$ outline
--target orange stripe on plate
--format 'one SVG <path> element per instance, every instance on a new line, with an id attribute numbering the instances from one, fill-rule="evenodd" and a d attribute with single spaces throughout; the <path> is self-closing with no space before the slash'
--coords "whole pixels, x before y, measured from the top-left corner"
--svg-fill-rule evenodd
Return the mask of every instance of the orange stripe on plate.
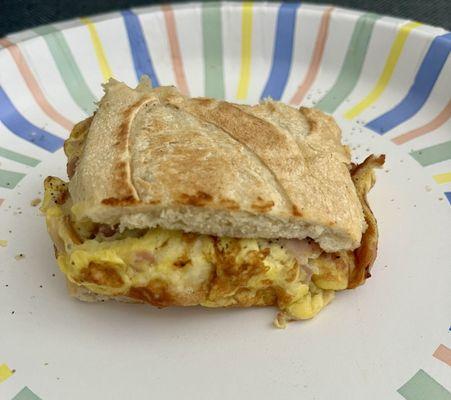
<path id="1" fill-rule="evenodd" d="M 309 68 L 303 82 L 299 86 L 296 92 L 290 101 L 290 104 L 295 105 L 300 104 L 315 80 L 319 70 L 328 34 L 331 14 L 333 10 L 333 7 L 328 7 L 325 11 L 322 17 L 320 27 L 317 36 L 314 50 Z"/>
<path id="2" fill-rule="evenodd" d="M 431 121 L 424 125 L 420 127 L 405 133 L 396 137 L 392 139 L 393 142 L 399 145 L 407 142 L 421 136 L 434 130 L 438 128 L 446 122 L 451 116 L 451 99 L 443 110 Z"/>
<path id="3" fill-rule="evenodd" d="M 11 54 L 31 93 L 38 104 L 45 113 L 52 119 L 67 130 L 71 130 L 74 124 L 54 109 L 52 105 L 47 101 L 32 72 L 28 66 L 25 59 L 17 45 L 4 38 L 0 39 L 0 44 L 4 46 Z"/>
<path id="4" fill-rule="evenodd" d="M 163 5 L 161 7 L 163 11 L 165 20 L 170 49 L 174 72 L 177 85 L 179 89 L 183 94 L 188 95 L 189 91 L 183 66 L 182 58 L 178 38 L 176 24 L 173 11 L 170 5 Z"/>
<path id="5" fill-rule="evenodd" d="M 434 357 L 441 361 L 442 361 L 450 366 L 451 366 L 451 349 L 442 344 L 440 344 L 433 354 Z"/>

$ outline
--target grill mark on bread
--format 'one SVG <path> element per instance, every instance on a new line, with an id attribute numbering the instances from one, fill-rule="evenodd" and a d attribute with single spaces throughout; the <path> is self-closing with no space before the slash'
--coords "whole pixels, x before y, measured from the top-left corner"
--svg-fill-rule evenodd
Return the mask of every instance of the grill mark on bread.
<path id="1" fill-rule="evenodd" d="M 272 147 L 278 147 L 282 151 L 286 144 L 279 132 L 277 128 L 267 121 L 250 114 L 231 104 L 219 101 L 214 109 L 205 111 L 198 116 L 221 129 L 232 138 L 246 148 L 257 158 L 258 158 L 274 178 L 279 188 L 279 192 L 283 193 L 288 202 L 293 203 L 280 181 L 273 168 L 267 164 L 267 160 L 252 147 L 263 144 L 261 135 L 257 140 L 252 141 L 252 136 L 258 137 L 263 132 L 269 131 L 270 140 L 266 144 Z M 239 120 L 239 127 L 235 126 Z M 244 136 L 241 132 L 246 132 Z"/>
<path id="2" fill-rule="evenodd" d="M 121 199 L 112 197 L 104 199 L 101 202 L 102 204 L 110 206 L 123 206 L 132 205 L 138 203 L 138 201 L 132 196 L 128 196 Z"/>
<path id="3" fill-rule="evenodd" d="M 209 194 L 202 191 L 197 191 L 197 193 L 193 195 L 182 193 L 179 196 L 177 200 L 180 203 L 186 205 L 199 206 L 203 206 L 209 203 L 213 200 L 213 197 Z"/>
<path id="4" fill-rule="evenodd" d="M 253 150 L 251 143 L 246 143 L 242 135 L 237 134 L 236 130 L 233 132 L 225 127 L 236 121 L 240 121 L 240 130 L 246 132 L 250 131 L 259 132 L 266 130 L 260 126 L 263 125 L 271 131 L 269 136 L 280 137 L 279 131 L 269 122 L 250 114 L 231 104 L 223 102 L 218 102 L 218 105 L 212 109 L 202 109 L 190 107 L 191 104 L 203 106 L 217 103 L 212 100 L 207 102 L 202 99 L 191 99 L 191 103 L 188 106 L 183 104 L 171 104 L 175 107 L 181 109 L 191 115 L 205 123 L 213 125 L 222 131 L 235 141 L 248 150 L 272 176 L 279 192 L 288 204 L 294 204 L 274 171 L 265 161 L 262 157 Z M 248 121 L 248 125 L 251 125 L 251 128 L 246 127 L 243 119 L 235 114 L 243 114 L 248 120 L 258 122 L 259 128 Z M 236 116 L 225 115 L 230 114 L 230 109 Z M 282 146 L 285 144 L 283 140 L 278 140 Z M 272 143 L 273 146 L 277 146 L 277 144 Z"/>
<path id="5" fill-rule="evenodd" d="M 227 209 L 235 211 L 235 210 L 239 210 L 240 208 L 239 204 L 234 200 L 232 199 L 222 198 L 219 200 L 219 204 Z"/>
<path id="6" fill-rule="evenodd" d="M 117 193 L 117 197 L 102 200 L 102 204 L 111 205 L 135 204 L 139 201 L 139 197 L 133 181 L 133 173 L 130 161 L 130 137 L 131 127 L 133 120 L 139 109 L 149 102 L 154 101 L 154 99 L 148 97 L 144 97 L 134 103 L 122 112 L 123 120 L 115 134 L 116 138 L 114 145 L 123 155 L 116 161 L 113 167 L 113 186 Z"/>
<path id="7" fill-rule="evenodd" d="M 130 187 L 129 181 L 131 178 L 130 166 L 128 162 L 124 161 L 117 161 L 114 167 L 113 180 L 113 185 L 116 189 L 117 195 L 119 200 L 127 198 L 135 198 L 133 191 Z"/>
<path id="8" fill-rule="evenodd" d="M 259 212 L 264 213 L 269 212 L 274 205 L 274 202 L 271 200 L 265 200 L 258 196 L 256 200 L 252 203 L 251 207 Z"/>
<path id="9" fill-rule="evenodd" d="M 292 214 L 295 216 L 302 217 L 303 215 L 303 213 L 298 209 L 296 205 L 293 204 L 292 209 Z"/>

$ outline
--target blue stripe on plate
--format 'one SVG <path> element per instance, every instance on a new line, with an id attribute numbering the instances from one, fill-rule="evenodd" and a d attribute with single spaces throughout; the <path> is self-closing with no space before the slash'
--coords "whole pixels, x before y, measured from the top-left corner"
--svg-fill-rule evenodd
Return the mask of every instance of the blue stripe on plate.
<path id="1" fill-rule="evenodd" d="M 153 66 L 144 34 L 138 16 L 130 10 L 125 10 L 120 12 L 124 19 L 131 50 L 135 70 L 138 82 L 140 80 L 141 76 L 145 74 L 149 76 L 152 82 L 153 86 L 159 86 L 159 82 Z"/>
<path id="2" fill-rule="evenodd" d="M 8 97 L 4 90 L 0 86 L 0 120 L 14 134 L 50 152 L 54 152 L 63 146 L 63 139 L 55 135 L 37 127 L 24 118 L 18 111 Z"/>
<path id="3" fill-rule="evenodd" d="M 415 77 L 414 82 L 405 98 L 396 106 L 391 110 L 366 124 L 367 127 L 380 134 L 385 133 L 407 120 L 417 113 L 427 100 L 434 86 L 451 50 L 451 32 L 437 37 L 433 40 L 427 52 Z"/>
<path id="4" fill-rule="evenodd" d="M 444 193 L 448 200 L 451 205 L 451 192 L 446 192 Z M 451 332 L 451 328 L 450 326 L 450 330 Z"/>
<path id="5" fill-rule="evenodd" d="M 299 1 L 294 3 L 285 3 L 280 6 L 277 17 L 276 34 L 273 56 L 272 65 L 269 78 L 261 96 L 262 99 L 268 97 L 278 100 L 282 97 L 288 78 L 292 62 L 293 49 L 297 10 L 300 5 Z"/>

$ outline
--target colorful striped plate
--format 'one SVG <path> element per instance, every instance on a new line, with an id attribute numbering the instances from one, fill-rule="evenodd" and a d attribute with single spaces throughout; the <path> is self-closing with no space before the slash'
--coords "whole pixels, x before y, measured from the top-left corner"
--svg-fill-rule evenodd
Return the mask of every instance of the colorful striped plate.
<path id="1" fill-rule="evenodd" d="M 225 2 L 142 8 L 39 27 L 0 39 L 0 298 L 0 398 L 5 400 L 186 398 L 191 399 L 272 398 L 295 399 L 450 399 L 451 221 L 451 33 L 415 22 L 357 11 L 295 3 Z M 91 305 L 73 301 L 67 296 L 63 276 L 57 270 L 43 220 L 33 200 L 42 196 L 42 179 L 49 174 L 65 177 L 65 159 L 61 147 L 73 124 L 91 114 L 102 92 L 101 83 L 113 76 L 133 86 L 142 74 L 148 74 L 155 85 L 176 84 L 185 94 L 211 96 L 251 104 L 269 96 L 295 106 L 315 106 L 335 116 L 358 162 L 370 153 L 386 153 L 387 162 L 370 197 L 380 224 L 381 235 L 379 256 L 370 279 L 365 286 L 339 295 L 316 320 L 291 324 L 285 332 L 271 328 L 274 309 L 210 310 L 196 308 L 159 310 L 148 307 L 110 303 Z"/>

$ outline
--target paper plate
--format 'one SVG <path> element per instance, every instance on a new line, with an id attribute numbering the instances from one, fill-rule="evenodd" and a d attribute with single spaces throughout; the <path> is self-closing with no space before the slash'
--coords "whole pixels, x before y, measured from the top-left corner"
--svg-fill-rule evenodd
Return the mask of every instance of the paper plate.
<path id="1" fill-rule="evenodd" d="M 269 399 L 450 399 L 451 223 L 451 58 L 451 33 L 419 23 L 355 11 L 309 5 L 247 2 L 190 4 L 136 9 L 42 27 L 0 39 L 0 239 L 8 242 L 0 251 L 0 399 L 6 399 Z M 69 298 L 62 273 L 57 268 L 43 218 L 32 201 L 42 196 L 42 180 L 49 174 L 65 177 L 65 159 L 61 147 L 73 124 L 90 114 L 102 93 L 101 83 L 113 76 L 133 86 L 142 74 L 148 74 L 155 85 L 176 84 L 185 94 L 211 96 L 232 101 L 254 103 L 267 96 L 294 105 L 315 106 L 335 116 L 358 162 L 370 153 L 386 153 L 387 161 L 369 198 L 380 225 L 379 255 L 371 277 L 363 287 L 337 294 L 336 299 L 314 320 L 289 324 L 285 331 L 272 327 L 274 308 L 232 309 L 170 308 L 160 310 L 147 306 L 115 303 L 86 304 Z"/>

